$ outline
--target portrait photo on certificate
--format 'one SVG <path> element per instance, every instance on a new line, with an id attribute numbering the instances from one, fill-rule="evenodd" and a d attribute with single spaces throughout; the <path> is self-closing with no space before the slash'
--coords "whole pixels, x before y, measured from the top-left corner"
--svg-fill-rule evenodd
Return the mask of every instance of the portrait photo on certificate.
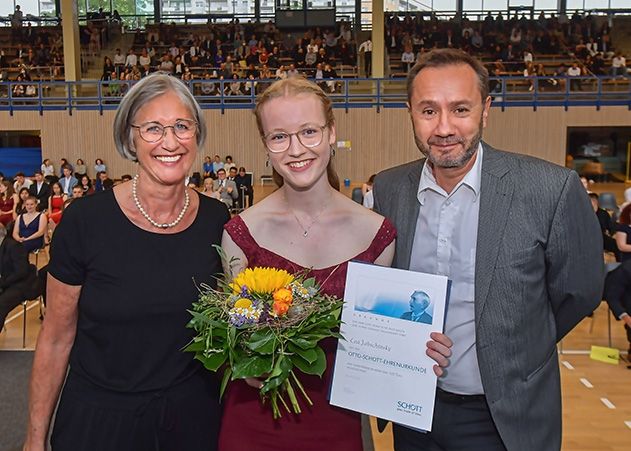
<path id="1" fill-rule="evenodd" d="M 432 369 L 434 362 L 424 353 L 431 332 L 442 332 L 450 282 L 446 277 L 355 262 L 351 262 L 348 267 L 342 319 L 341 333 L 344 338 L 338 342 L 330 401 L 334 405 L 389 420 L 420 430 L 431 430 L 436 384 L 436 377 Z"/>

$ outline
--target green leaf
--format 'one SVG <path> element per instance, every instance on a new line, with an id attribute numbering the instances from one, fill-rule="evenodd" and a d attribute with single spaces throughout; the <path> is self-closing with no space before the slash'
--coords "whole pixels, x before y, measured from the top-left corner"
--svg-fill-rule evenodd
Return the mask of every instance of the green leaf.
<path id="1" fill-rule="evenodd" d="M 233 367 L 233 372 L 232 379 L 240 379 L 250 377 L 258 377 L 264 374 L 272 371 L 273 360 L 271 356 L 254 356 L 236 361 Z"/>
<path id="2" fill-rule="evenodd" d="M 225 370 L 220 387 L 220 399 L 222 398 L 228 383 L 230 381 L 232 373 L 232 369 L 229 367 Z"/>
<path id="3" fill-rule="evenodd" d="M 305 288 L 312 288 L 317 286 L 317 283 L 315 278 L 308 278 L 303 281 L 302 284 Z"/>
<path id="4" fill-rule="evenodd" d="M 292 352 L 299 355 L 309 364 L 314 363 L 317 359 L 317 352 L 314 348 L 310 349 L 303 349 L 290 343 L 289 344 L 288 349 Z"/>
<path id="5" fill-rule="evenodd" d="M 295 345 L 305 350 L 315 348 L 313 347 L 317 346 L 317 341 L 305 338 L 305 336 L 301 336 L 303 337 L 298 337 L 290 339 L 289 341 Z"/>
<path id="6" fill-rule="evenodd" d="M 320 348 L 318 346 L 315 350 L 317 354 L 317 358 L 314 362 L 310 364 L 304 360 L 301 356 L 297 355 L 293 355 L 291 358 L 293 364 L 301 371 L 306 374 L 316 375 L 321 377 L 324 372 L 326 368 L 326 359 L 324 351 Z"/>
<path id="7" fill-rule="evenodd" d="M 276 345 L 276 338 L 274 332 L 268 328 L 258 330 L 252 334 L 247 345 L 250 349 L 261 354 L 271 354 L 274 352 Z"/>
<path id="8" fill-rule="evenodd" d="M 196 354 L 195 358 L 201 361 L 206 369 L 214 372 L 218 370 L 225 362 L 227 358 L 227 354 L 223 352 L 219 352 L 206 356 L 200 353 Z"/>
<path id="9" fill-rule="evenodd" d="M 290 372 L 293 367 L 291 360 L 287 357 L 283 355 L 278 355 L 276 361 L 274 368 L 264 383 L 260 393 L 265 394 L 272 390 L 281 386 L 289 377 Z"/>
<path id="10" fill-rule="evenodd" d="M 204 351 L 205 347 L 203 341 L 191 341 L 183 350 L 183 351 L 188 352 L 199 352 Z"/>

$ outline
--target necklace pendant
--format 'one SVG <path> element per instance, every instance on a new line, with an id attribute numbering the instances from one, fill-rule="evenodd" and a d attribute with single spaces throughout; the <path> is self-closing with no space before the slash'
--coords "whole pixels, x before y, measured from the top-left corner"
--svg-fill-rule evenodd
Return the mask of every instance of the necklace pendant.
<path id="1" fill-rule="evenodd" d="M 165 223 L 164 223 L 159 226 L 163 229 L 167 229 L 169 226 L 169 224 Z"/>
<path id="2" fill-rule="evenodd" d="M 303 234 L 303 237 L 307 237 L 308 235 L 308 230 L 305 230 Z"/>

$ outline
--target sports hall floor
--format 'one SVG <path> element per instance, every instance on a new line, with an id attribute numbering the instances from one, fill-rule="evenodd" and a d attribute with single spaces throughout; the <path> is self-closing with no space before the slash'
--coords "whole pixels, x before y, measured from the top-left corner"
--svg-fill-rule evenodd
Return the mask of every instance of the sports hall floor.
<path id="1" fill-rule="evenodd" d="M 594 313 L 593 317 L 585 319 L 559 344 L 563 398 L 563 420 L 564 426 L 563 451 L 625 451 L 631 449 L 631 371 L 626 352 L 628 345 L 623 326 L 611 317 L 611 334 L 612 346 L 622 351 L 620 362 L 616 365 L 598 362 L 588 358 L 591 345 L 608 346 L 608 310 L 604 301 Z M 19 307 L 9 314 L 5 332 L 0 332 L 0 350 L 22 350 L 23 308 Z M 32 302 L 27 306 L 26 321 L 26 350 L 34 349 L 40 326 L 38 302 Z M 391 434 L 388 428 L 384 434 L 373 433 L 376 451 L 392 451 Z M 618 184 L 594 184 L 592 189 L 597 192 L 615 192 L 620 202 L 625 188 L 630 185 Z M 255 186 L 255 196 L 259 200 L 273 190 L 271 186 Z M 38 265 L 42 266 L 48 262 L 48 255 L 45 250 L 39 257 Z M 350 187 L 343 190 L 350 195 Z M 373 422 L 373 432 L 377 428 Z"/>

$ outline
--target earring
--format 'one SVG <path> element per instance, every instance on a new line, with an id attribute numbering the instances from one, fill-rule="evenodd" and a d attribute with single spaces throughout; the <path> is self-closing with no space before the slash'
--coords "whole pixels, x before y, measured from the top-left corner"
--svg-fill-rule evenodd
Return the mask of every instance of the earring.
<path id="1" fill-rule="evenodd" d="M 330 148 L 330 156 L 333 157 L 335 156 L 336 152 L 335 148 L 331 145 Z"/>
<path id="2" fill-rule="evenodd" d="M 267 158 L 265 162 L 265 167 L 269 167 L 270 165 L 270 159 L 268 154 L 267 157 Z"/>

